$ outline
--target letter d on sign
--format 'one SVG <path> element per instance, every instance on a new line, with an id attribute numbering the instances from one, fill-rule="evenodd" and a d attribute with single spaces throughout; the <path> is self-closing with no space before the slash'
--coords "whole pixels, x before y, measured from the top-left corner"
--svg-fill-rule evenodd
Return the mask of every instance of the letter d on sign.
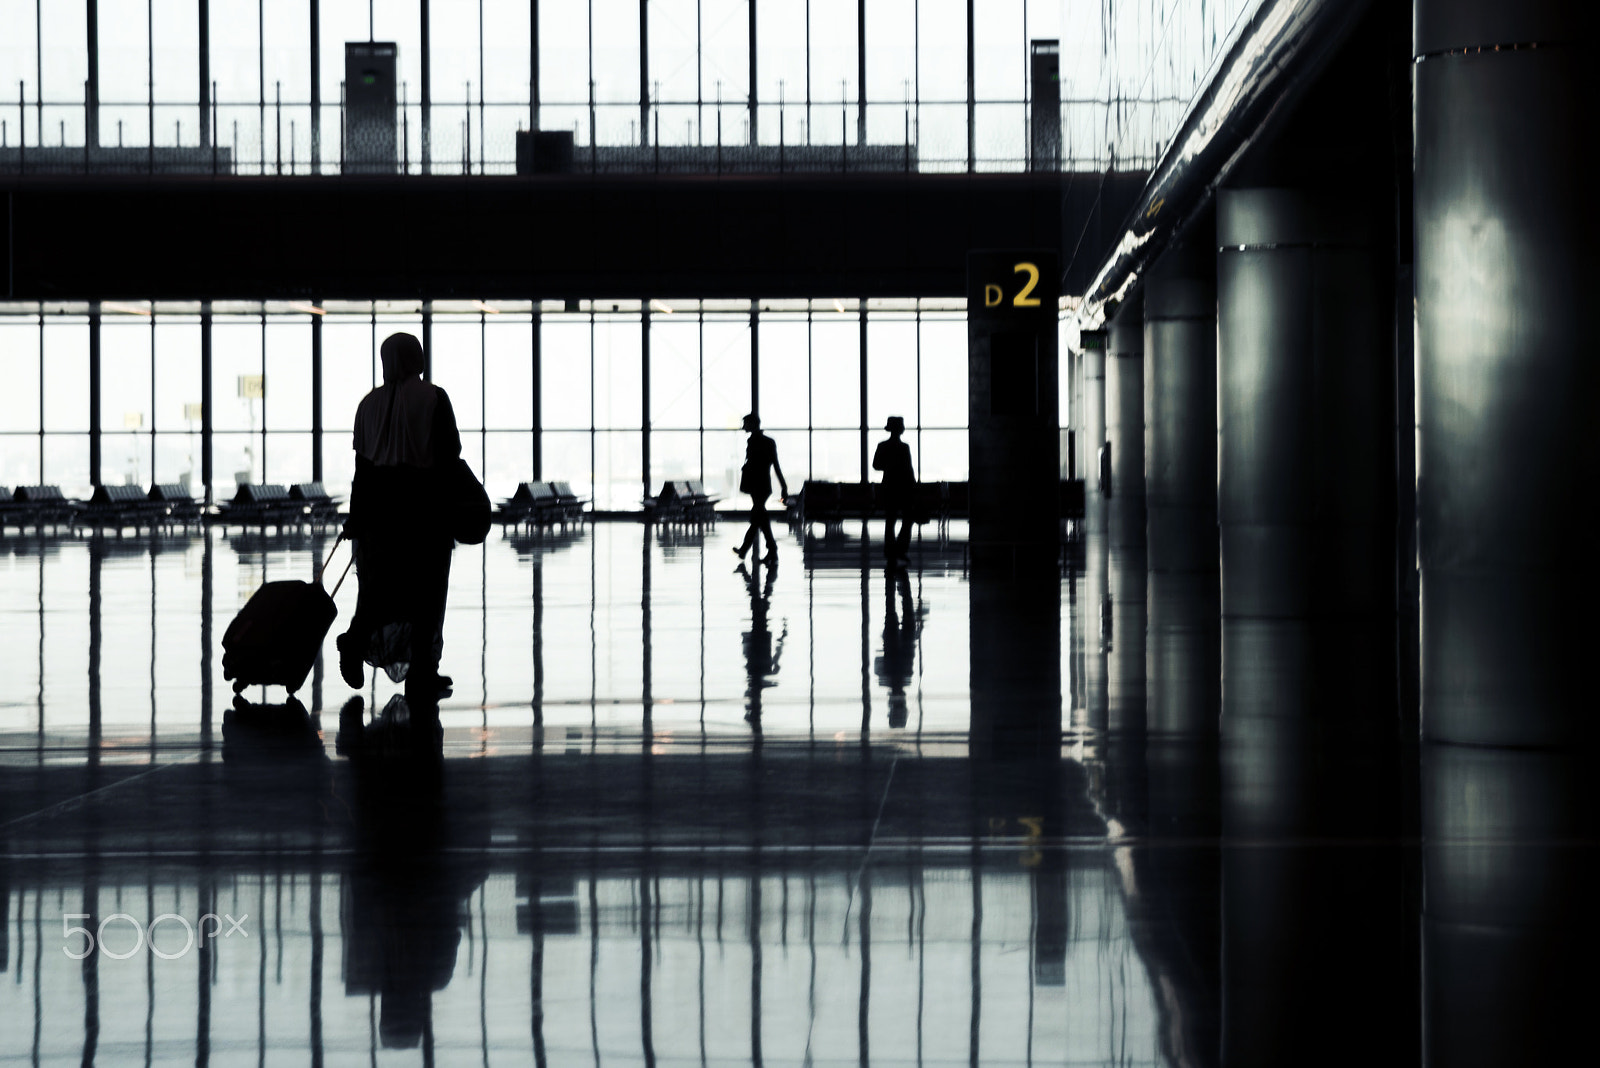
<path id="1" fill-rule="evenodd" d="M 999 305 L 1002 299 L 1003 294 L 1000 286 L 995 284 L 985 284 L 985 307 L 994 307 Z"/>

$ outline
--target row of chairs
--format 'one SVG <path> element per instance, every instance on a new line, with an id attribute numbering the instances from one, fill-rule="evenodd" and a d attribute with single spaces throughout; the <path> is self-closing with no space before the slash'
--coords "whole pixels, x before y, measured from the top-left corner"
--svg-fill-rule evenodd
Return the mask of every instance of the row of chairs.
<path id="1" fill-rule="evenodd" d="M 68 499 L 57 485 L 22 486 L 12 490 L 0 486 L 0 532 L 11 527 L 23 533 L 30 529 L 41 535 L 46 529 L 79 531 L 87 529 L 96 532 L 134 530 L 172 530 L 200 523 L 202 516 L 200 505 L 180 483 L 158 483 L 146 490 L 134 485 L 99 485 L 88 500 Z"/>
<path id="2" fill-rule="evenodd" d="M 494 517 L 504 527 L 532 532 L 559 528 L 564 531 L 568 526 L 582 523 L 589 500 L 577 496 L 566 481 L 534 481 L 520 483 L 512 496 L 502 501 Z"/>
<path id="3" fill-rule="evenodd" d="M 797 502 L 790 512 L 791 520 L 802 528 L 819 522 L 828 530 L 837 529 L 845 519 L 881 519 L 885 514 L 881 483 L 843 483 L 808 480 L 804 483 Z M 917 520 L 935 522 L 941 532 L 945 532 L 951 519 L 967 518 L 969 514 L 968 482 L 921 482 L 915 486 L 909 511 Z"/>
<path id="4" fill-rule="evenodd" d="M 665 481 L 661 491 L 655 497 L 646 497 L 642 499 L 644 521 L 648 524 L 702 528 L 714 526 L 716 517 L 715 506 L 720 498 L 706 494 L 702 481 L 694 480 Z"/>
<path id="5" fill-rule="evenodd" d="M 274 527 L 280 529 L 309 527 L 313 532 L 321 532 L 340 522 L 339 500 L 329 495 L 319 480 L 287 486 L 280 484 L 240 484 L 233 498 L 219 506 L 217 520 L 225 530 L 231 525 L 244 529 Z"/>
<path id="6" fill-rule="evenodd" d="M 790 511 L 791 521 L 803 528 L 812 523 L 821 523 L 828 530 L 836 530 L 844 519 L 873 519 L 885 516 L 881 485 L 874 483 L 843 483 L 807 481 L 803 486 L 798 502 Z M 969 483 L 961 482 L 923 482 L 916 485 L 909 511 L 918 522 L 929 521 L 936 523 L 941 534 L 947 533 L 950 520 L 970 518 Z M 1083 480 L 1062 480 L 1059 484 L 1059 516 L 1069 537 L 1080 534 L 1085 513 L 1085 489 Z"/>

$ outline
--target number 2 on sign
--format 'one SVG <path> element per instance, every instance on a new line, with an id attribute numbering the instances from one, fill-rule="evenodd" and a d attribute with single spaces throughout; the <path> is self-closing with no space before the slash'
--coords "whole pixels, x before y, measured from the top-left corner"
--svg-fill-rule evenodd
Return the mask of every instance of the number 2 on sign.
<path id="1" fill-rule="evenodd" d="M 1022 262 L 1014 265 L 1014 273 L 1025 273 L 1029 276 L 1027 283 L 1013 300 L 1013 305 L 1019 307 L 1036 307 L 1041 304 L 1038 298 L 1029 296 L 1039 283 L 1040 277 L 1039 269 L 1034 263 Z"/>
<path id="2" fill-rule="evenodd" d="M 1026 283 L 1013 299 L 1012 304 L 1017 307 L 1039 307 L 1041 302 L 1038 298 L 1029 296 L 1039 284 L 1040 272 L 1036 265 L 1029 262 L 1020 262 L 1014 266 L 1014 274 L 1027 274 L 1028 278 Z M 992 307 L 999 305 L 1003 297 L 1001 286 L 988 283 L 985 287 L 985 306 Z"/>

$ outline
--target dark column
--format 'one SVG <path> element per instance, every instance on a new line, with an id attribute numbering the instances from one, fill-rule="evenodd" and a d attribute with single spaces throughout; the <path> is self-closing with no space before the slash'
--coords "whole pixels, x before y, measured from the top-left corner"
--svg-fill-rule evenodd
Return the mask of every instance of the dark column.
<path id="1" fill-rule="evenodd" d="M 1103 621 L 1108 638 L 1106 687 L 1107 729 L 1129 736 L 1116 742 L 1126 751 L 1117 758 L 1133 767 L 1142 766 L 1142 738 L 1146 724 L 1146 679 L 1147 567 L 1144 548 L 1144 360 L 1143 323 L 1139 301 L 1123 305 L 1110 327 L 1105 362 L 1105 436 L 1111 459 L 1110 493 L 1105 494 L 1108 612 Z M 1142 798 L 1142 788 L 1133 791 Z"/>
<path id="2" fill-rule="evenodd" d="M 311 318 L 311 366 L 312 480 L 321 482 L 323 478 L 323 347 L 322 316 L 313 314 Z M 313 302 L 320 307 L 320 299 Z"/>
<path id="3" fill-rule="evenodd" d="M 1223 624 L 1224 732 L 1230 714 L 1279 714 L 1228 686 L 1236 665 L 1250 656 L 1251 634 L 1263 626 L 1292 622 L 1306 653 L 1326 665 L 1394 662 L 1392 392 L 1388 263 L 1372 233 L 1377 224 L 1361 202 L 1301 191 L 1258 188 L 1220 191 L 1217 218 L 1219 517 Z M 1318 684 L 1312 716 L 1392 715 L 1396 709 L 1392 677 L 1373 690 L 1347 690 L 1364 672 L 1331 670 Z"/>
<path id="4" fill-rule="evenodd" d="M 1058 258 L 1054 250 L 1018 250 L 968 253 L 970 541 L 971 580 L 970 601 L 971 746 L 974 756 L 1059 756 L 1061 730 L 1059 520 L 1059 447 L 1056 322 Z"/>
<path id="5" fill-rule="evenodd" d="M 88 403 L 89 407 L 89 473 L 91 485 L 98 487 L 102 484 L 101 459 L 102 447 L 101 392 L 102 377 L 101 354 L 101 307 L 99 301 L 90 302 L 89 333 Z"/>
<path id="6" fill-rule="evenodd" d="M 641 314 L 641 394 L 642 496 L 649 497 L 651 482 L 651 320 L 649 302 L 645 300 Z M 645 539 L 647 555 L 650 541 Z M 648 569 L 648 554 L 645 562 Z"/>
<path id="7" fill-rule="evenodd" d="M 1354 1017 L 1392 1046 L 1396 1061 L 1417 1060 L 1414 994 L 1418 980 L 1405 849 L 1391 844 L 1404 829 L 1394 663 L 1392 356 L 1387 205 L 1303 189 L 1253 188 L 1220 191 L 1216 220 L 1218 485 L 1222 618 L 1221 768 L 1223 838 L 1256 842 L 1256 847 L 1224 852 L 1223 1064 L 1278 1064 L 1306 1033 L 1325 1035 L 1321 1061 L 1348 1061 L 1363 1042 L 1333 1023 Z M 1306 839 L 1343 841 L 1339 848 L 1304 849 Z M 1318 960 L 1312 973 L 1291 962 Z"/>
<path id="8" fill-rule="evenodd" d="M 321 82 L 320 59 L 320 0 L 309 0 L 310 101 L 311 107 L 311 165 L 313 174 L 320 173 L 321 149 Z M 313 455 L 320 457 L 320 450 Z"/>
<path id="9" fill-rule="evenodd" d="M 429 0 L 420 0 L 420 92 L 421 152 L 422 174 L 431 173 L 431 52 L 430 7 Z"/>
<path id="10" fill-rule="evenodd" d="M 967 0 L 966 9 L 966 42 L 967 136 L 967 170 L 971 173 L 975 168 L 975 48 L 974 37 L 975 21 L 974 0 Z"/>
<path id="11" fill-rule="evenodd" d="M 866 0 L 858 0 L 857 20 L 858 26 L 858 146 L 867 145 L 867 55 L 866 32 Z"/>
<path id="12" fill-rule="evenodd" d="M 748 67 L 749 93 L 748 97 L 749 123 L 748 144 L 753 145 L 757 144 L 757 107 L 758 103 L 757 84 L 758 65 L 757 32 L 757 5 L 755 0 L 748 0 Z"/>
<path id="13" fill-rule="evenodd" d="M 532 478 L 536 481 L 542 480 L 542 353 L 541 314 L 538 300 L 534 300 L 531 321 L 531 353 L 532 371 L 531 375 L 532 409 Z"/>
<path id="14" fill-rule="evenodd" d="M 431 300 L 427 300 L 422 303 L 421 339 L 424 355 L 424 379 L 432 382 L 432 366 L 433 360 L 432 339 L 433 309 Z"/>
<path id="15" fill-rule="evenodd" d="M 1135 301 L 1123 307 L 1110 327 L 1108 352 L 1105 364 L 1105 437 L 1111 456 L 1111 482 L 1107 502 L 1107 530 L 1113 548 L 1144 546 L 1145 535 L 1144 480 L 1144 444 L 1145 438 L 1144 335 L 1141 305 Z"/>
<path id="16" fill-rule="evenodd" d="M 1595 877 L 1596 799 L 1588 748 L 1595 735 L 1591 669 L 1598 628 L 1587 609 L 1599 584 L 1592 564 L 1596 506 L 1588 475 L 1600 461 L 1591 402 L 1600 386 L 1587 314 L 1596 282 L 1592 223 L 1570 211 L 1583 197 L 1587 141 L 1593 140 L 1586 101 L 1585 5 L 1448 3 L 1416 0 L 1414 49 L 1416 370 L 1419 447 L 1417 516 L 1421 579 L 1422 829 L 1425 843 L 1424 1016 L 1431 1064 L 1469 1065 L 1556 1060 L 1580 1038 L 1591 961 L 1600 943 L 1590 896 Z"/>
<path id="17" fill-rule="evenodd" d="M 539 21 L 540 16 L 538 0 L 530 0 L 530 39 L 529 43 L 530 63 L 530 129 L 536 131 L 540 129 L 540 66 Z"/>
<path id="18" fill-rule="evenodd" d="M 1080 336 L 1082 414 L 1073 418 L 1077 427 L 1076 446 L 1085 473 L 1086 525 L 1090 530 L 1103 532 L 1105 528 L 1104 496 L 1100 470 L 1100 455 L 1106 440 L 1105 382 L 1108 338 L 1106 331 L 1085 331 Z"/>
<path id="19" fill-rule="evenodd" d="M 650 93 L 649 88 L 649 63 L 648 0 L 639 0 L 639 135 L 639 145 L 646 148 L 650 143 L 649 118 Z"/>
<path id="20" fill-rule="evenodd" d="M 1592 562 L 1597 504 L 1585 473 L 1600 469 L 1592 400 L 1600 390 L 1591 326 L 1584 319 L 1596 282 L 1592 233 L 1569 209 L 1584 198 L 1584 146 L 1593 132 L 1584 107 L 1579 5 L 1456 5 L 1420 0 L 1416 3 L 1415 178 L 1418 409 L 1420 420 L 1418 515 L 1422 577 L 1422 730 L 1427 740 L 1498 746 L 1561 746 L 1594 736 L 1591 662 L 1598 632 L 1590 613 L 1573 611 L 1600 588 Z"/>
<path id="21" fill-rule="evenodd" d="M 204 500 L 207 505 L 214 503 L 213 454 L 213 396 L 212 309 L 211 302 L 202 302 L 201 321 L 201 419 L 202 482 L 204 489 Z"/>
<path id="22" fill-rule="evenodd" d="M 1144 301 L 1145 372 L 1145 484 L 1148 558 L 1151 571 L 1217 573 L 1217 402 L 1215 256 L 1214 224 L 1209 225 L 1159 261 L 1146 282 Z"/>
<path id="23" fill-rule="evenodd" d="M 99 96 L 98 7 L 97 0 L 86 0 L 87 56 L 87 82 L 85 88 L 85 112 L 86 122 L 85 147 L 99 147 Z M 40 139 L 43 143 L 43 132 L 41 128 Z"/>
<path id="24" fill-rule="evenodd" d="M 199 108 L 200 144 L 201 148 L 210 148 L 212 144 L 211 111 L 210 42 L 209 0 L 198 0 L 198 54 L 199 88 L 198 98 Z M 312 0 L 312 9 L 316 10 L 317 0 Z M 317 85 L 313 73 L 313 88 Z"/>
<path id="25" fill-rule="evenodd" d="M 858 391 L 859 407 L 858 422 L 860 482 L 865 483 L 870 482 L 868 458 L 868 353 L 867 298 L 861 297 L 859 307 L 859 338 L 858 342 L 859 372 L 859 387 Z"/>
<path id="26" fill-rule="evenodd" d="M 1214 222 L 1208 219 L 1197 232 L 1169 251 L 1148 276 L 1144 288 L 1145 382 L 1145 468 L 1148 587 L 1147 673 L 1148 727 L 1152 734 L 1214 736 L 1220 707 L 1220 598 L 1216 511 L 1216 323 Z"/>

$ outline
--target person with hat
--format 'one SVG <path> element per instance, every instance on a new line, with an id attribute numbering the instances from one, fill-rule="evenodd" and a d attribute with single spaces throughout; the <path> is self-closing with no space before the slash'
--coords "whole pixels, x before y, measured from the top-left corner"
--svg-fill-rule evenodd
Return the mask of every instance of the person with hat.
<path id="1" fill-rule="evenodd" d="M 751 521 L 742 544 L 733 550 L 742 560 L 755 545 L 758 534 L 764 535 L 768 556 L 756 560 L 775 568 L 777 564 L 776 545 L 765 504 L 773 489 L 769 470 L 776 473 L 780 487 L 780 502 L 788 496 L 787 484 L 779 464 L 775 442 L 761 431 L 759 418 L 754 413 L 744 416 L 742 427 L 750 435 L 747 442 L 746 459 L 741 472 L 739 490 L 752 498 Z"/>
<path id="2" fill-rule="evenodd" d="M 902 440 L 906 424 L 901 416 L 889 416 L 885 429 L 891 436 L 877 445 L 873 460 L 873 468 L 884 473 L 879 492 L 886 514 L 884 549 L 887 567 L 894 567 L 897 559 L 902 562 L 908 559 L 912 524 L 909 516 L 916 483 L 916 478 L 909 445 Z"/>

